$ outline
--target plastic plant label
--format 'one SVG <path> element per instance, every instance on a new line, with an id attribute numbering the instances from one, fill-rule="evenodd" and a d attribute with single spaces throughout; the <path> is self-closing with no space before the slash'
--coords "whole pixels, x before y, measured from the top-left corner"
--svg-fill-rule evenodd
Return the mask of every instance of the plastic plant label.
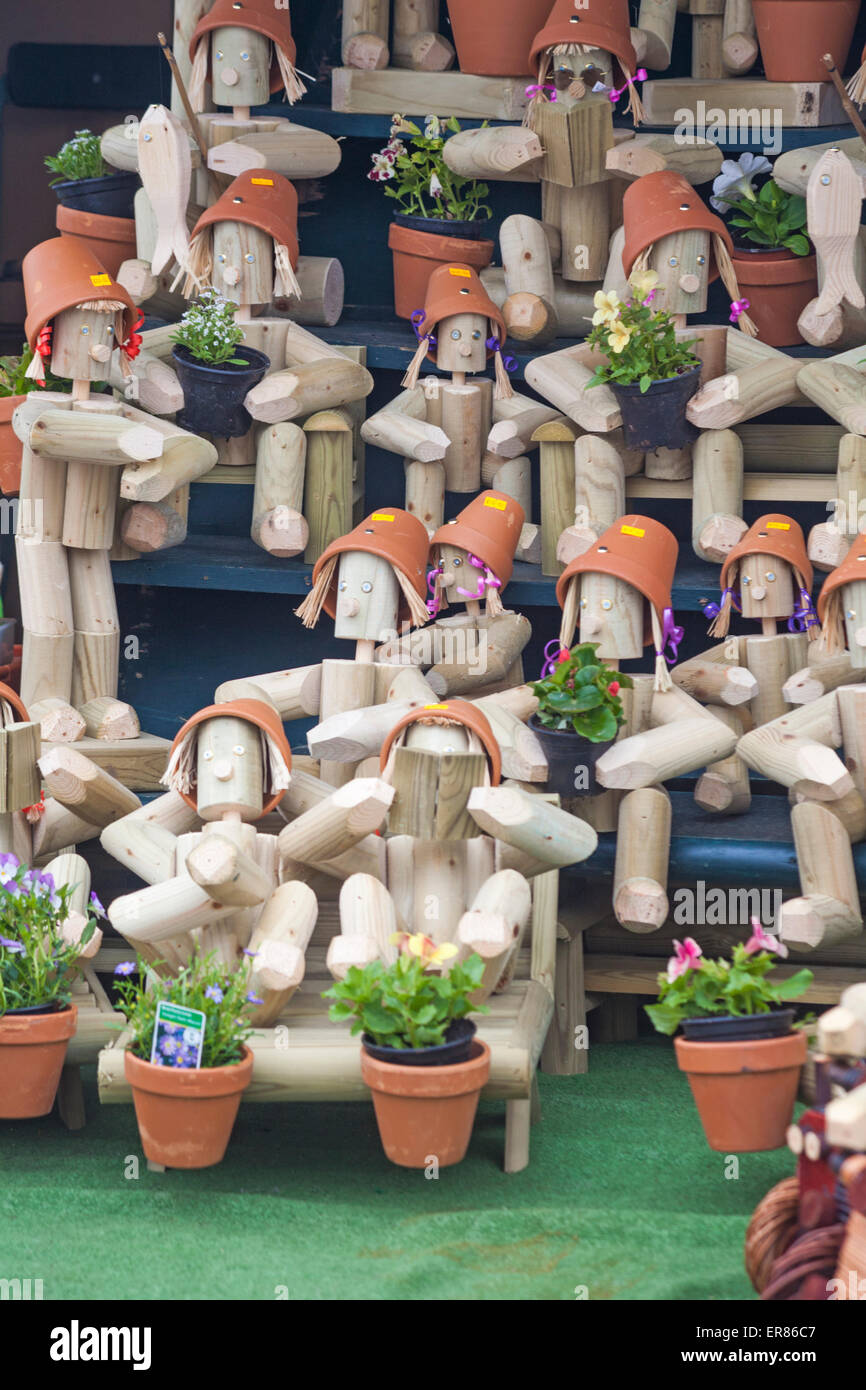
<path id="1" fill-rule="evenodd" d="M 633 536 L 639 538 L 643 538 L 645 535 L 645 529 L 626 525 L 621 526 L 621 534 Z"/>
<path id="2" fill-rule="evenodd" d="M 112 285 L 111 277 L 106 273 L 90 275 L 91 284 L 95 287 L 106 287 Z"/>
<path id="3" fill-rule="evenodd" d="M 488 498 L 484 500 L 484 506 L 502 511 L 506 510 L 507 504 L 506 499 L 492 498 Z"/>
<path id="4" fill-rule="evenodd" d="M 375 522 L 393 522 L 395 518 L 393 514 L 373 513 L 371 519 Z"/>
<path id="5" fill-rule="evenodd" d="M 471 272 L 465 269 L 454 267 L 450 267 L 450 275 L 454 277 L 471 278 Z"/>
<path id="6" fill-rule="evenodd" d="M 200 1068 L 206 1022 L 206 1014 L 202 1011 L 192 1009 L 165 1001 L 160 1001 L 157 1006 L 150 1062 L 157 1065 L 195 1069 Z"/>
<path id="7" fill-rule="evenodd" d="M 274 180 L 271 178 L 261 178 L 255 177 L 251 179 L 251 184 L 257 186 L 267 186 L 274 187 Z"/>

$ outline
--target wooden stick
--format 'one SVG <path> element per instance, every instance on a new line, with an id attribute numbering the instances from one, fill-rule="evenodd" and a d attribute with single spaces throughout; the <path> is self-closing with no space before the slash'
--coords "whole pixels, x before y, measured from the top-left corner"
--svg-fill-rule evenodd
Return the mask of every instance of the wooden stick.
<path id="1" fill-rule="evenodd" d="M 477 951 L 484 961 L 484 971 L 481 984 L 471 997 L 476 1007 L 484 1003 L 496 988 L 512 957 L 519 949 L 531 916 L 532 898 L 530 887 L 525 878 L 514 870 L 506 868 L 490 877 L 475 896 L 469 909 L 460 918 L 457 933 L 461 960 Z"/>
<path id="2" fill-rule="evenodd" d="M 649 786 L 707 765 L 731 754 L 736 746 L 736 735 L 718 720 L 711 718 L 681 719 L 635 735 L 613 745 L 595 765 L 598 779 L 604 787 L 635 789 Z"/>
<path id="3" fill-rule="evenodd" d="M 327 953 L 327 968 L 335 979 L 342 980 L 353 966 L 363 966 L 378 958 L 388 965 L 396 959 L 397 949 L 390 939 L 398 930 L 406 930 L 398 916 L 394 902 L 385 886 L 370 875 L 356 874 L 345 881 L 340 892 L 340 934 L 332 938 Z"/>
<path id="4" fill-rule="evenodd" d="M 849 119 L 857 132 L 863 145 L 866 146 L 866 128 L 855 105 L 848 95 L 845 85 L 839 73 L 834 60 L 831 54 L 825 54 L 822 59 Z"/>
<path id="5" fill-rule="evenodd" d="M 381 827 L 394 797 L 394 789 L 379 779 L 356 779 L 337 789 L 324 801 L 313 807 L 284 828 L 278 837 L 281 860 L 298 861 L 316 866 L 320 863 L 329 861 L 353 848 L 368 835 Z"/>
<path id="6" fill-rule="evenodd" d="M 649 787 L 631 792 L 622 800 L 619 812 L 613 896 L 614 912 L 619 923 L 629 931 L 642 933 L 655 930 L 663 924 L 668 914 L 667 885 L 671 824 L 671 806 L 669 797 L 663 789 Z"/>
<path id="7" fill-rule="evenodd" d="M 538 797 L 507 787 L 478 787 L 472 792 L 468 804 L 469 812 L 484 832 L 529 855 L 548 868 L 580 862 L 594 852 L 597 845 L 597 835 L 588 825 Z"/>
<path id="8" fill-rule="evenodd" d="M 46 788 L 56 800 L 95 826 L 103 826 L 142 806 L 139 798 L 106 772 L 98 768 L 83 755 L 69 745 L 58 745 L 38 760 Z"/>
<path id="9" fill-rule="evenodd" d="M 191 130 L 199 150 L 203 167 L 207 169 L 209 186 L 215 199 L 219 198 L 222 190 L 218 180 L 208 167 L 208 151 L 196 114 L 192 108 L 181 72 L 172 50 L 163 32 L 158 32 L 157 39 L 171 70 L 176 92 L 180 97 Z"/>
<path id="10" fill-rule="evenodd" d="M 713 814 L 744 814 L 751 806 L 751 793 L 748 766 L 735 752 L 726 757 L 708 765 L 697 781 L 694 795 L 695 803 L 703 810 Z M 741 711 L 725 705 L 712 707 L 713 715 L 727 725 L 739 739 L 744 729 L 744 721 Z"/>

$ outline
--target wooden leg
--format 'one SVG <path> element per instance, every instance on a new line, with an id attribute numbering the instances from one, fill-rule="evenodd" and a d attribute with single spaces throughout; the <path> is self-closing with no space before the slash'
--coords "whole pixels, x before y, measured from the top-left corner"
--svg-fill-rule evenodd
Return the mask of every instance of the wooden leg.
<path id="1" fill-rule="evenodd" d="M 566 935 L 556 940 L 555 1008 L 541 1058 L 541 1071 L 559 1075 L 584 1074 L 588 1069 L 588 1048 L 578 1034 L 578 1029 L 586 1025 L 583 947 L 583 931 L 560 927 Z"/>
<path id="2" fill-rule="evenodd" d="M 633 1041 L 637 1036 L 637 1001 L 633 996 L 624 995 L 604 999 L 593 1027 L 593 1043 Z"/>
<path id="3" fill-rule="evenodd" d="M 542 1117 L 541 1104 L 537 1073 L 533 1075 L 530 1098 L 530 1123 L 533 1125 L 539 1123 Z"/>
<path id="4" fill-rule="evenodd" d="M 511 1173 L 522 1171 L 529 1164 L 529 1140 L 532 1103 L 530 1099 L 519 1099 L 506 1102 L 506 1124 L 504 1172 Z"/>
<path id="5" fill-rule="evenodd" d="M 63 1068 L 57 1094 L 57 1105 L 59 1116 L 65 1126 L 71 1130 L 76 1130 L 84 1127 L 86 1119 L 80 1066 L 70 1065 Z"/>

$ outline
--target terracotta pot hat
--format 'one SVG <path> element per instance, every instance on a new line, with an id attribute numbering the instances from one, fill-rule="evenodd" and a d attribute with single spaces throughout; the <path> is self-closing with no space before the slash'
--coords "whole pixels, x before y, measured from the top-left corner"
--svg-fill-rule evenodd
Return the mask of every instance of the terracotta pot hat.
<path id="1" fill-rule="evenodd" d="M 260 34 L 274 42 L 274 51 L 269 80 L 271 94 L 283 87 L 287 98 L 292 103 L 307 91 L 295 70 L 296 46 L 292 36 L 289 6 L 277 7 L 275 0 L 215 0 L 210 11 L 199 20 L 190 41 L 189 54 L 192 68 L 188 84 L 188 90 L 193 111 L 203 111 L 205 82 L 211 79 L 209 33 L 218 28 L 245 28 Z"/>
<path id="2" fill-rule="evenodd" d="M 535 72 L 541 54 L 564 45 L 580 45 L 585 47 L 602 49 L 618 59 L 621 75 L 626 78 L 633 77 L 637 68 L 637 55 L 631 42 L 628 0 L 584 0 L 578 11 L 573 0 L 556 0 L 547 21 L 534 39 L 530 53 L 530 67 Z"/>
<path id="3" fill-rule="evenodd" d="M 713 281 L 720 276 L 733 302 L 741 299 L 732 260 L 733 243 L 724 222 L 710 210 L 684 177 L 672 170 L 662 170 L 638 178 L 629 185 L 623 199 L 623 219 L 625 238 L 622 255 L 623 268 L 627 277 L 641 260 L 646 260 L 653 245 L 664 237 L 686 231 L 704 231 L 710 234 L 709 280 Z M 754 327 L 746 314 L 740 311 L 737 325 L 750 336 L 754 336 Z"/>
<path id="4" fill-rule="evenodd" d="M 467 579 L 467 584 L 476 584 L 488 601 L 488 612 L 492 617 L 502 606 L 496 602 L 511 578 L 514 555 L 525 519 L 523 508 L 514 498 L 494 490 L 486 490 L 473 499 L 453 520 L 439 527 L 430 541 L 431 553 L 441 544 L 459 547 L 480 560 L 486 572 L 474 571 Z M 447 606 L 447 598 L 443 592 L 440 606 Z M 493 598 L 493 613 L 489 606 Z M 438 557 L 434 554 L 434 566 Z M 431 574 L 437 575 L 435 567 Z"/>
<path id="5" fill-rule="evenodd" d="M 275 275 L 282 281 L 282 293 L 287 297 L 302 297 L 295 273 L 299 256 L 298 225 L 298 196 L 294 185 L 281 175 L 269 170 L 254 169 L 237 176 L 216 202 L 202 213 L 191 234 L 187 265 L 188 274 L 185 291 L 191 293 L 203 282 L 209 283 L 213 270 L 212 237 L 206 234 L 216 223 L 237 222 L 257 228 L 268 234 L 274 242 Z"/>
<path id="6" fill-rule="evenodd" d="M 27 710 L 18 693 L 4 683 L 0 682 L 0 702 L 4 702 L 10 706 L 21 722 L 30 722 L 30 718 Z"/>
<path id="7" fill-rule="evenodd" d="M 141 317 L 127 290 L 110 276 L 85 243 L 69 237 L 57 237 L 38 244 L 27 253 L 21 266 L 27 310 L 24 332 L 35 357 L 27 374 L 31 379 L 44 380 L 43 357 L 50 356 L 50 323 L 57 314 L 83 303 L 110 302 L 123 304 L 123 339 L 115 339 L 119 348 L 129 347 L 128 357 L 137 354 L 134 331 Z"/>
<path id="8" fill-rule="evenodd" d="M 647 601 L 643 637 L 644 645 L 654 645 L 656 652 L 656 688 L 667 689 L 670 685 L 664 649 L 671 637 L 674 654 L 682 633 L 673 626 L 671 591 L 679 550 L 677 539 L 667 527 L 655 519 L 638 515 L 627 515 L 609 527 L 589 550 L 572 560 L 560 576 L 556 588 L 556 595 L 564 617 L 562 645 L 569 648 L 573 639 L 575 620 L 570 620 L 571 632 L 565 631 L 566 605 L 572 579 L 584 573 L 607 573 L 623 581 L 642 594 Z"/>
<path id="9" fill-rule="evenodd" d="M 380 756 L 380 770 L 385 770 L 392 747 L 408 727 L 416 723 L 453 723 L 460 724 L 478 737 L 483 746 L 489 761 L 491 785 L 498 785 L 501 778 L 501 752 L 492 728 L 486 717 L 478 707 L 468 701 L 457 698 L 442 703 L 416 707 L 399 719 L 389 733 L 383 745 Z"/>
<path id="10" fill-rule="evenodd" d="M 444 318 L 464 313 L 472 313 L 485 317 L 491 325 L 491 343 L 495 338 L 496 346 L 487 346 L 487 359 L 494 358 L 496 365 L 496 399 L 513 395 L 503 363 L 501 350 L 507 337 L 507 329 L 501 312 L 487 293 L 475 269 L 464 263 L 454 262 L 437 266 L 428 281 L 423 314 L 418 322 L 413 315 L 413 321 L 420 344 L 403 379 L 403 385 L 410 389 L 416 386 L 421 365 L 427 357 L 435 363 L 437 359 L 435 344 L 431 341 L 434 331 Z"/>
<path id="11" fill-rule="evenodd" d="M 190 718 L 176 734 L 170 751 L 168 765 L 160 783 L 180 793 L 190 807 L 197 810 L 196 787 L 196 760 L 197 728 L 207 720 L 225 717 L 236 717 L 261 729 L 264 747 L 264 781 L 262 818 L 275 808 L 289 785 L 292 760 L 290 747 L 279 716 L 274 708 L 262 701 L 251 699 L 238 699 L 203 708 Z"/>
<path id="12" fill-rule="evenodd" d="M 821 647 L 830 654 L 844 650 L 846 645 L 843 608 L 843 590 L 846 585 L 866 578 L 866 534 L 858 532 L 844 560 L 826 577 L 817 601 L 817 613 L 822 626 Z"/>
<path id="13" fill-rule="evenodd" d="M 336 617 L 337 585 L 337 569 L 340 555 L 361 550 L 385 559 L 394 569 L 401 591 L 399 621 L 421 626 L 429 619 L 424 599 L 429 543 L 427 530 L 417 517 L 399 508 L 388 507 L 375 511 L 350 532 L 330 543 L 314 564 L 311 591 L 296 612 L 306 627 L 314 627 L 323 608 L 331 618 Z"/>
<path id="14" fill-rule="evenodd" d="M 791 565 L 805 604 L 811 590 L 813 579 L 813 569 L 808 557 L 803 533 L 798 523 L 788 516 L 781 514 L 766 514 L 753 523 L 724 561 L 720 574 L 722 601 L 709 630 L 709 635 L 725 637 L 728 630 L 739 561 L 746 557 L 758 554 L 770 555 Z M 815 639 L 818 635 L 817 622 L 814 618 L 807 625 L 808 634 Z M 811 610 L 811 599 L 807 608 Z"/>

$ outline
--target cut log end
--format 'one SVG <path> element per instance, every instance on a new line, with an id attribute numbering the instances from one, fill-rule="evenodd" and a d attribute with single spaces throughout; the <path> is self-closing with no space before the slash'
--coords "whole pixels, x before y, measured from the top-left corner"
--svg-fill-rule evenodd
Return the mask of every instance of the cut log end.
<path id="1" fill-rule="evenodd" d="M 387 44 L 379 35 L 368 33 L 353 35 L 343 46 L 342 57 L 345 66 L 368 71 L 382 70 L 388 67 L 389 59 L 389 49 Z"/>
<path id="2" fill-rule="evenodd" d="M 739 517 L 718 514 L 712 517 L 704 524 L 699 534 L 698 547 L 703 557 L 709 562 L 721 564 L 742 538 L 748 529 L 747 523 Z"/>
<path id="3" fill-rule="evenodd" d="M 618 922 L 627 930 L 640 934 L 645 934 L 659 929 L 666 920 L 668 913 L 668 899 L 664 888 L 654 880 L 647 878 L 634 878 L 628 880 L 619 887 L 614 900 L 614 912 Z"/>
<path id="4" fill-rule="evenodd" d="M 270 510 L 263 516 L 255 520 L 252 530 L 252 538 L 268 553 L 281 558 L 292 558 L 305 550 L 309 537 L 309 527 L 304 517 L 292 508 L 284 505 L 280 505 Z"/>

